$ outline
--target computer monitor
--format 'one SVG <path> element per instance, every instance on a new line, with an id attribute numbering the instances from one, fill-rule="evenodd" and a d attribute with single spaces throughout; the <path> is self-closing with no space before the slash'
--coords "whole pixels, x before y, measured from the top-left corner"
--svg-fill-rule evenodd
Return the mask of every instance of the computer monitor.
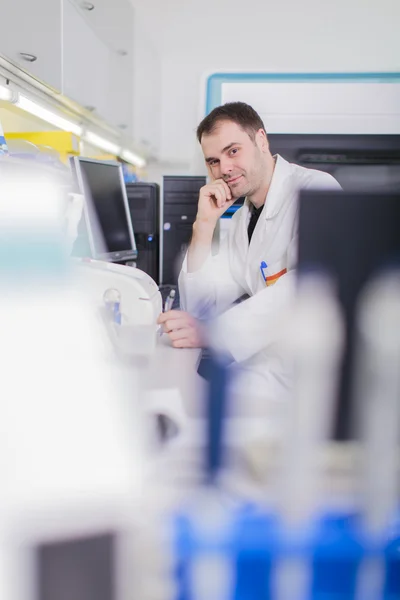
<path id="1" fill-rule="evenodd" d="M 104 161 L 81 157 L 74 157 L 75 172 L 79 188 L 84 197 L 84 214 L 92 257 L 106 261 L 119 262 L 136 259 L 137 251 L 128 203 L 122 168 L 118 162 Z"/>
<path id="2" fill-rule="evenodd" d="M 356 331 L 355 327 L 359 297 L 367 282 L 384 269 L 400 265 L 400 188 L 399 191 L 374 193 L 360 192 L 320 191 L 302 190 L 300 195 L 299 240 L 299 261 L 298 270 L 300 275 L 312 269 L 322 270 L 332 276 L 336 284 L 338 298 L 343 311 L 346 325 L 346 345 L 343 359 L 338 402 L 335 437 L 339 439 L 353 438 L 354 432 L 352 421 L 354 412 L 352 392 L 355 373 Z"/>

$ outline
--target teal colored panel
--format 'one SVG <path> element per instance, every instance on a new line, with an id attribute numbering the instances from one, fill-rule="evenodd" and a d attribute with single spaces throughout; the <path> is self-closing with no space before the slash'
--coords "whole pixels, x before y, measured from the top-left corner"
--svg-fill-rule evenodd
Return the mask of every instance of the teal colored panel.
<path id="1" fill-rule="evenodd" d="M 369 73 L 268 73 L 216 73 L 209 76 L 207 80 L 206 97 L 206 114 L 221 104 L 221 91 L 223 83 L 250 83 L 293 82 L 341 82 L 400 83 L 400 73 L 396 72 L 390 73 L 374 73 Z"/>

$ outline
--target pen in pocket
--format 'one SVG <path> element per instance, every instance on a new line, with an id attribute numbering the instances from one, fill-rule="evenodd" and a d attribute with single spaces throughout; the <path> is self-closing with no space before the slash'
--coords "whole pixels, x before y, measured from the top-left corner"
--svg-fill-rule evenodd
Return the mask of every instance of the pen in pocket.
<path id="1" fill-rule="evenodd" d="M 264 281 L 266 282 L 266 276 L 264 272 L 265 269 L 267 269 L 267 263 L 264 261 L 262 261 L 260 265 L 260 271 L 262 275 Z"/>

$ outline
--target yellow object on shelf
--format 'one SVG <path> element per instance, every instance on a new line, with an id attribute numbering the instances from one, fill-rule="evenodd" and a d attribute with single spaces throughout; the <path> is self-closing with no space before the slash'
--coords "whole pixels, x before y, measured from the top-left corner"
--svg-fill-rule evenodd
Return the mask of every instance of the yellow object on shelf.
<path id="1" fill-rule="evenodd" d="M 90 158 L 93 158 L 97 160 L 110 161 L 118 161 L 118 157 L 116 155 L 105 153 L 99 153 L 101 154 L 95 153 L 96 154 L 90 155 Z"/>
<path id="2" fill-rule="evenodd" d="M 78 156 L 80 154 L 80 150 L 79 146 L 80 138 L 72 133 L 64 131 L 43 131 L 39 132 L 14 132 L 5 134 L 6 140 L 11 139 L 22 139 L 39 146 L 44 146 L 51 147 L 59 153 L 61 159 L 65 164 L 67 161 L 69 156 L 74 155 Z"/>

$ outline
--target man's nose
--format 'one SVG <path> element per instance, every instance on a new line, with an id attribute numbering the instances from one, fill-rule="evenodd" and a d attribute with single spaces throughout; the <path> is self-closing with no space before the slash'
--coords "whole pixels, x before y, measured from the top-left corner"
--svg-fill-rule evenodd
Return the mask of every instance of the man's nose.
<path id="1" fill-rule="evenodd" d="M 229 159 L 225 158 L 224 159 L 220 159 L 220 164 L 221 174 L 224 176 L 229 175 L 232 171 L 233 167 L 232 163 Z"/>

